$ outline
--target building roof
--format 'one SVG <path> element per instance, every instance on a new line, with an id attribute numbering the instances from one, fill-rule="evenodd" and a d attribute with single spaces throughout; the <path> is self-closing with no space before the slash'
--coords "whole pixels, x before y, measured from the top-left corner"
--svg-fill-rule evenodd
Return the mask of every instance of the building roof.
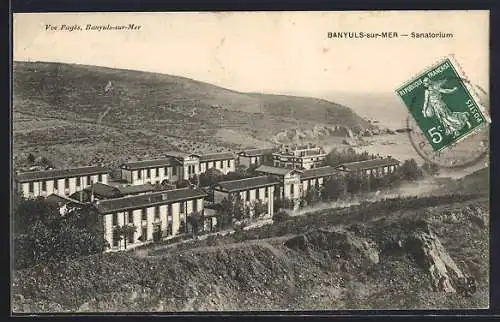
<path id="1" fill-rule="evenodd" d="M 85 191 L 89 192 L 93 191 L 95 195 L 101 196 L 107 198 L 113 198 L 121 196 L 119 191 L 116 187 L 98 182 L 93 184 L 91 186 L 84 189 Z M 78 191 L 77 193 L 74 194 L 78 194 Z"/>
<path id="2" fill-rule="evenodd" d="M 120 194 L 124 196 L 129 195 L 143 193 L 150 192 L 154 191 L 155 187 L 154 185 L 148 183 L 146 184 L 139 185 L 121 186 L 115 188 L 120 192 Z"/>
<path id="3" fill-rule="evenodd" d="M 154 168 L 177 165 L 179 163 L 174 159 L 176 158 L 164 158 L 166 159 L 149 160 L 130 162 L 128 162 L 122 165 L 123 166 L 121 167 L 129 170 L 133 170 L 150 168 Z"/>
<path id="4" fill-rule="evenodd" d="M 292 172 L 296 172 L 300 173 L 302 172 L 301 170 L 284 168 L 280 167 L 269 166 L 265 165 L 262 165 L 255 169 L 255 171 L 265 173 L 276 175 L 284 176 Z"/>
<path id="5" fill-rule="evenodd" d="M 183 159 L 186 157 L 193 156 L 200 157 L 198 154 L 182 152 L 180 151 L 170 151 L 166 153 L 166 156 L 171 157 L 173 157 L 179 159 Z"/>
<path id="6" fill-rule="evenodd" d="M 166 204 L 174 202 L 188 200 L 198 198 L 203 198 L 207 195 L 204 191 L 198 188 L 187 188 L 164 191 L 156 193 L 147 194 L 135 196 L 131 196 L 113 199 L 101 200 L 96 203 L 96 207 L 100 213 L 105 214 L 120 211 L 136 209 Z"/>
<path id="7" fill-rule="evenodd" d="M 346 171 L 357 171 L 361 170 L 370 169 L 386 166 L 393 165 L 399 165 L 400 161 L 391 157 L 385 158 L 380 158 L 362 161 L 341 164 L 335 168 Z"/>
<path id="8" fill-rule="evenodd" d="M 74 177 L 91 175 L 109 173 L 110 170 L 108 168 L 97 166 L 91 166 L 89 167 L 85 167 L 66 169 L 60 169 L 41 171 L 28 172 L 18 173 L 16 177 L 18 182 L 26 182 L 44 180 Z"/>
<path id="9" fill-rule="evenodd" d="M 234 159 L 235 157 L 233 153 L 231 152 L 221 152 L 217 153 L 213 153 L 200 155 L 200 161 L 208 161 L 221 160 Z"/>
<path id="10" fill-rule="evenodd" d="M 249 149 L 241 151 L 237 154 L 244 156 L 252 157 L 253 156 L 260 156 L 266 154 L 270 154 L 276 151 L 278 149 L 274 148 L 266 148 L 264 149 Z"/>
<path id="11" fill-rule="evenodd" d="M 338 169 L 335 168 L 330 166 L 323 166 L 325 167 L 321 167 L 305 170 L 303 170 L 301 177 L 301 179 L 306 179 L 323 177 L 333 175 L 337 173 L 338 173 Z"/>
<path id="12" fill-rule="evenodd" d="M 278 182 L 267 176 L 260 176 L 258 177 L 254 177 L 237 180 L 219 182 L 216 186 L 221 188 L 223 190 L 229 192 L 234 192 L 247 190 L 261 187 L 270 186 L 278 184 Z"/>
<path id="13" fill-rule="evenodd" d="M 44 201 L 53 204 L 57 204 L 57 205 L 61 204 L 74 203 L 79 204 L 83 204 L 83 203 L 77 200 L 56 194 L 52 194 L 46 197 Z"/>

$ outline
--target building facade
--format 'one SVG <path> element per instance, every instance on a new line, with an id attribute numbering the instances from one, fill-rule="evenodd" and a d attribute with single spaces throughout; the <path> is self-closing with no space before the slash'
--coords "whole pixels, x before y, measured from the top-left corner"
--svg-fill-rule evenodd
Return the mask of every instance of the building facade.
<path id="1" fill-rule="evenodd" d="M 121 179 L 127 183 L 132 185 L 155 184 L 162 183 L 165 179 L 169 182 L 177 182 L 182 175 L 182 170 L 179 163 L 176 159 L 171 157 L 171 158 L 130 162 L 124 164 L 120 166 L 121 174 Z"/>
<path id="2" fill-rule="evenodd" d="M 166 238 L 173 237 L 180 234 L 190 232 L 192 228 L 187 218 L 197 212 L 203 214 L 204 210 L 204 205 L 203 200 L 206 195 L 204 191 L 198 188 L 189 187 L 189 188 L 178 189 L 136 196 L 95 201 L 96 207 L 103 217 L 104 232 L 104 236 L 110 246 L 110 250 L 121 250 L 132 246 L 146 243 L 153 240 L 155 233 L 162 238 Z M 117 233 L 116 227 L 120 227 L 125 225 L 135 227 L 136 231 L 122 239 Z"/>
<path id="3" fill-rule="evenodd" d="M 219 182 L 214 187 L 214 202 L 219 203 L 224 199 L 234 201 L 238 196 L 245 206 L 250 209 L 250 215 L 251 217 L 255 216 L 254 210 L 252 206 L 257 202 L 261 202 L 268 210 L 264 213 L 259 215 L 263 217 L 272 217 L 273 215 L 274 204 L 275 188 L 279 183 L 267 176 L 260 176 L 258 177 L 247 178 L 243 179 Z"/>
<path id="4" fill-rule="evenodd" d="M 400 161 L 391 157 L 384 158 L 379 158 L 368 160 L 355 162 L 345 163 L 340 165 L 336 167 L 336 169 L 345 173 L 351 173 L 359 175 L 368 177 L 372 176 L 379 177 L 390 174 L 394 173 L 399 165 L 400 165 Z"/>
<path id="5" fill-rule="evenodd" d="M 307 170 L 301 170 L 282 168 L 263 165 L 257 168 L 256 171 L 267 175 L 271 177 L 279 183 L 279 186 L 275 188 L 278 192 L 276 195 L 282 198 L 288 199 L 296 201 L 302 197 L 313 187 L 319 189 L 330 176 L 338 175 L 339 171 L 333 167 L 327 166 L 315 168 Z"/>
<path id="6" fill-rule="evenodd" d="M 275 187 L 275 198 L 288 199 L 295 201 L 301 198 L 302 193 L 301 178 L 302 170 L 284 168 L 262 165 L 254 171 L 264 174 L 268 176 L 279 184 Z"/>
<path id="7" fill-rule="evenodd" d="M 303 170 L 301 169 L 311 169 L 323 166 L 327 155 L 323 148 L 312 145 L 298 146 L 291 146 L 283 145 L 278 152 L 273 153 L 273 166 L 278 167 Z"/>
<path id="8" fill-rule="evenodd" d="M 248 168 L 252 166 L 258 166 L 267 163 L 272 163 L 273 160 L 272 153 L 276 152 L 276 149 L 272 148 L 267 149 L 249 149 L 238 152 L 238 164 L 244 166 Z"/>
<path id="9" fill-rule="evenodd" d="M 210 169 L 215 169 L 225 174 L 235 171 L 236 167 L 235 161 L 236 161 L 234 153 L 229 152 L 223 152 L 219 153 L 205 154 L 199 156 L 198 174 L 203 173 Z"/>
<path id="10" fill-rule="evenodd" d="M 63 169 L 18 173 L 15 178 L 17 189 L 25 198 L 35 198 L 40 196 L 44 197 L 53 194 L 68 196 L 78 191 L 86 188 L 94 183 L 99 182 L 106 184 L 109 178 L 109 169 L 102 167 L 80 167 L 82 168 Z"/>
<path id="11" fill-rule="evenodd" d="M 302 190 L 304 194 L 308 191 L 313 187 L 317 189 L 323 186 L 328 179 L 335 176 L 339 175 L 339 170 L 333 167 L 329 166 L 323 166 L 325 167 L 320 167 L 308 170 L 304 170 L 301 174 L 301 179 Z"/>

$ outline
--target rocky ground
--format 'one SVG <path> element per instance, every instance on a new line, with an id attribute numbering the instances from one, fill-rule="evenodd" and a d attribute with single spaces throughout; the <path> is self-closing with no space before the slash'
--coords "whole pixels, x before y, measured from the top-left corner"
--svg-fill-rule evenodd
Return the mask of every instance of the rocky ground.
<path id="1" fill-rule="evenodd" d="M 259 228 L 255 230 L 164 249 L 143 248 L 133 252 L 96 255 L 68 262 L 39 266 L 16 272 L 13 279 L 13 308 L 15 312 L 172 311 L 361 309 L 420 308 L 479 308 L 488 306 L 489 238 L 489 206 L 487 197 L 470 198 L 461 202 L 440 200 L 426 203 L 428 207 L 418 208 L 407 203 L 407 208 L 385 203 L 389 209 L 381 211 L 380 204 L 361 208 L 354 212 L 324 210 L 320 212 Z"/>

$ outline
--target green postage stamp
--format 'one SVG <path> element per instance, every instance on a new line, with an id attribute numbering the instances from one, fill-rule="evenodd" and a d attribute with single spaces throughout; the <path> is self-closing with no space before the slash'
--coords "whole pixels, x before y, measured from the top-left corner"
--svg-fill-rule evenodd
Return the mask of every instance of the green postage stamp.
<path id="1" fill-rule="evenodd" d="M 451 55 L 429 68 L 407 82 L 403 86 L 396 90 L 397 95 L 401 98 L 432 147 L 434 151 L 440 151 L 454 144 L 480 129 L 491 121 L 486 110 L 480 103 L 470 83 L 464 76 L 455 59 Z"/>

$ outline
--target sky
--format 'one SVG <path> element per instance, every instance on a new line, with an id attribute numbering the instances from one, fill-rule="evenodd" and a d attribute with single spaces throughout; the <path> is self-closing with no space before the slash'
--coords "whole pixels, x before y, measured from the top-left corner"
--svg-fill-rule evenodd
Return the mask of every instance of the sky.
<path id="1" fill-rule="evenodd" d="M 454 54 L 469 79 L 487 89 L 489 85 L 489 11 L 442 11 L 396 12 L 380 11 L 376 12 L 311 12 L 135 13 L 86 13 L 14 14 L 13 59 L 17 61 L 47 61 L 73 63 L 158 72 L 187 77 L 240 91 L 289 94 L 311 96 L 337 92 L 358 93 L 391 93 L 410 78 L 446 55 Z M 453 38 L 443 39 L 328 39 L 327 32 L 362 32 L 394 31 L 399 33 L 424 32 L 440 32 L 453 33 Z M 133 24 L 142 26 L 138 31 L 79 31 L 45 30 L 48 24 L 55 26 L 68 25 L 109 25 Z"/>

